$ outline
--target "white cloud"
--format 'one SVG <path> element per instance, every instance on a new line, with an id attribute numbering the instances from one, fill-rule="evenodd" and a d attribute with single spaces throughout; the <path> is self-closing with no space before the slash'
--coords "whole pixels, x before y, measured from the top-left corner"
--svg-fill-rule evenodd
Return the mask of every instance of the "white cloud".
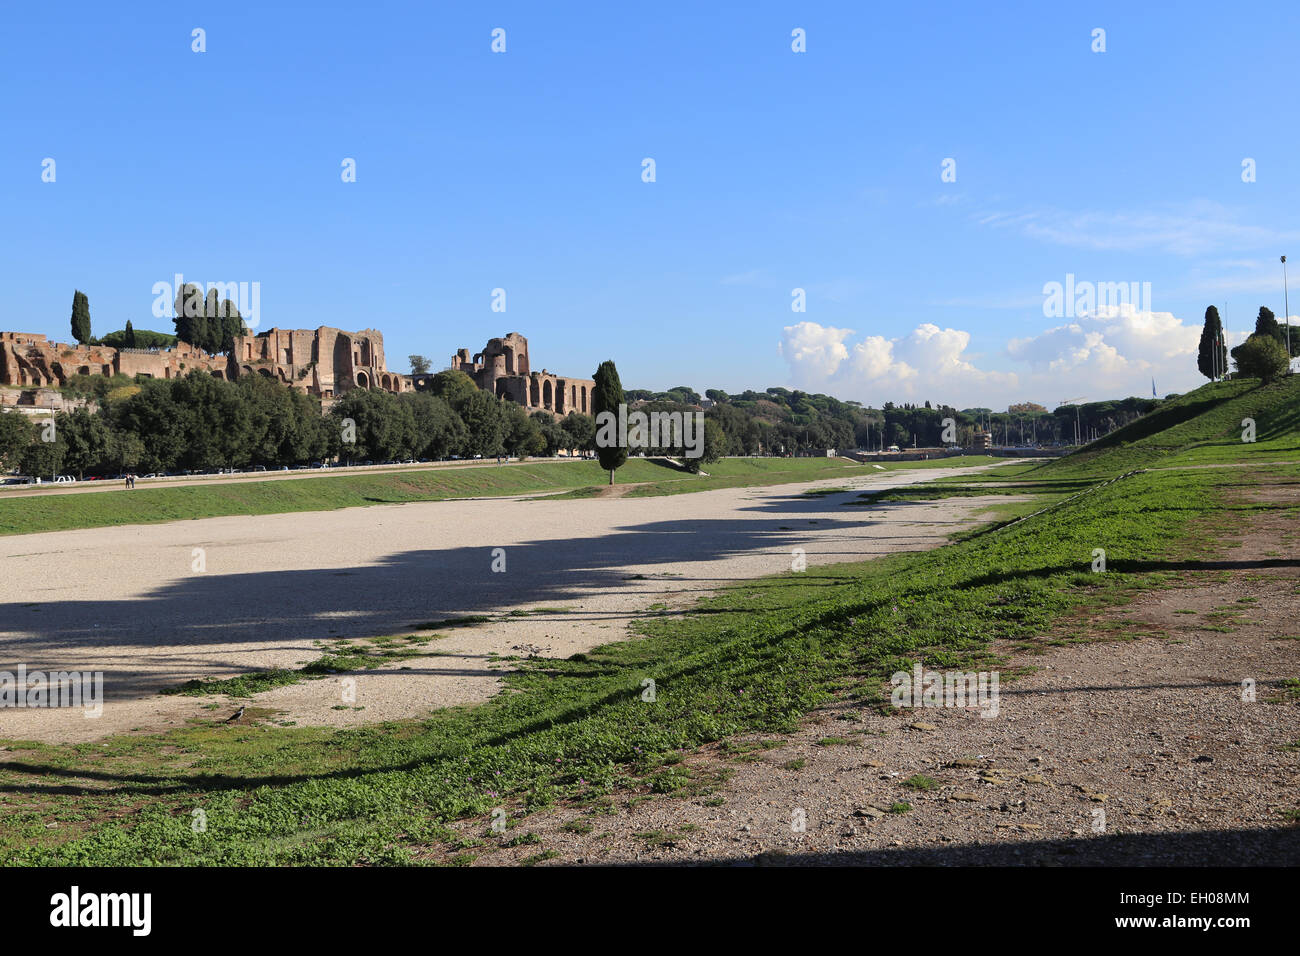
<path id="1" fill-rule="evenodd" d="M 806 321 L 785 328 L 783 339 L 778 348 L 797 377 L 813 380 L 828 379 L 834 376 L 840 366 L 848 357 L 848 350 L 842 341 L 848 336 L 854 334 L 852 330 L 821 326 L 816 323 Z"/>
<path id="2" fill-rule="evenodd" d="M 1052 407 L 1065 397 L 1086 396 L 1090 401 L 1149 394 L 1153 377 L 1160 395 L 1194 388 L 1203 381 L 1195 367 L 1201 320 L 1186 322 L 1167 312 L 1140 311 L 1128 305 L 1102 310 L 1033 335 L 1007 341 L 1001 358 L 1014 366 L 1009 369 L 981 368 L 969 350 L 972 336 L 966 331 L 924 323 L 900 339 L 869 334 L 854 343 L 852 330 L 825 327 L 807 321 L 785 328 L 780 350 L 787 361 L 793 386 L 878 405 L 885 401 L 933 400 L 961 407 L 986 406 L 1000 409 L 1012 401 L 1031 400 Z M 1229 348 L 1245 339 L 1246 331 L 1226 332 Z"/>
<path id="3" fill-rule="evenodd" d="M 851 330 L 832 328 L 806 321 L 785 328 L 780 350 L 790 367 L 792 378 L 799 387 L 843 392 L 842 397 L 871 401 L 922 399 L 957 392 L 971 394 L 992 389 L 1013 389 L 1017 381 L 1014 373 L 981 370 L 964 356 L 970 342 L 969 332 L 924 323 L 907 336 L 891 340 L 879 335 L 867 336 L 848 349 L 844 340 L 855 333 Z"/>

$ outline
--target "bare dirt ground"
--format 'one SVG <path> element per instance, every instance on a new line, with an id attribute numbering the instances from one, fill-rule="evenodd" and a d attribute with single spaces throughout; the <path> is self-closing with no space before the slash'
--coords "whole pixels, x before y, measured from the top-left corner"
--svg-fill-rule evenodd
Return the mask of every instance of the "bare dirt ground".
<path id="1" fill-rule="evenodd" d="M 723 584 L 789 570 L 793 548 L 805 549 L 809 566 L 939 546 L 990 500 L 977 498 L 845 508 L 846 494 L 803 496 L 811 488 L 883 489 L 982 468 L 863 472 L 852 478 L 643 498 L 461 500 L 36 534 L 1 538 L 0 669 L 104 671 L 107 700 L 101 718 L 88 720 L 79 710 L 0 710 L 0 737 L 79 742 L 134 730 L 155 730 L 233 712 L 240 701 L 207 697 L 159 696 L 158 691 L 197 678 L 226 678 L 252 669 L 295 668 L 322 657 L 325 642 L 393 635 L 444 635 L 426 646 L 436 653 L 365 671 L 288 685 L 259 694 L 249 703 L 279 721 L 340 727 L 413 716 L 444 706 L 480 702 L 498 692 L 503 664 L 493 657 L 566 656 L 626 637 L 638 617 L 683 607 Z M 440 629 L 432 623 L 477 614 L 491 619 L 471 628 Z M 355 679 L 355 701 L 344 698 L 345 678 Z"/>
<path id="2" fill-rule="evenodd" d="M 1013 663 L 1038 668 L 1029 676 L 1002 686 L 998 717 L 987 719 L 972 710 L 930 708 L 884 714 L 841 703 L 813 715 L 795 735 L 710 748 L 685 760 L 698 779 L 715 783 L 693 797 L 625 795 L 598 809 L 565 807 L 519 819 L 504 837 L 490 835 L 485 821 L 468 821 L 462 828 L 478 866 L 526 862 L 787 865 L 831 864 L 1222 865 L 1300 865 L 1300 687 L 1283 683 L 1300 677 L 1300 570 L 1292 560 L 1300 525 L 1276 511 L 1251 527 L 1220 569 L 1186 571 L 1178 586 L 1144 593 L 1135 603 L 1067 623 L 1057 635 L 1044 635 L 1034 648 L 999 648 Z M 1300 498 L 1294 485 L 1262 487 L 1256 497 L 1294 505 Z M 1242 692 L 1247 679 L 1255 681 L 1254 699 Z M 504 843 L 534 833 L 514 848 Z"/>

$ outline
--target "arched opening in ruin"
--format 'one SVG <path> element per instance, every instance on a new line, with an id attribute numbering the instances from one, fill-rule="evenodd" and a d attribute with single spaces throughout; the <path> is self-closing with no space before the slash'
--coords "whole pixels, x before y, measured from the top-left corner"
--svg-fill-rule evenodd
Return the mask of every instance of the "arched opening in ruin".
<path id="1" fill-rule="evenodd" d="M 542 406 L 548 410 L 553 409 L 554 401 L 553 391 L 551 382 L 548 380 L 543 383 L 542 390 Z"/>
<path id="2" fill-rule="evenodd" d="M 359 388 L 370 388 L 370 379 L 366 372 L 362 371 L 358 371 L 356 374 L 356 383 Z"/>
<path id="3" fill-rule="evenodd" d="M 589 413 L 588 406 L 588 391 L 585 385 L 581 387 L 581 411 L 584 415 Z"/>
<path id="4" fill-rule="evenodd" d="M 532 378 L 529 387 L 529 400 L 528 404 L 532 407 L 536 407 L 540 406 L 540 384 L 538 378 Z"/>

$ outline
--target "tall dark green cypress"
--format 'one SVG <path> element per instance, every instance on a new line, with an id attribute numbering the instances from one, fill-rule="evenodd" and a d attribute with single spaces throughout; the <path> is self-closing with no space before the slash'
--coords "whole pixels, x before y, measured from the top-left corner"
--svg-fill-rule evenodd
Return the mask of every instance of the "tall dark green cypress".
<path id="1" fill-rule="evenodd" d="M 83 344 L 88 343 L 91 337 L 91 321 L 87 295 L 75 289 L 71 315 L 71 333 L 76 342 Z"/>
<path id="2" fill-rule="evenodd" d="M 123 344 L 125 348 L 136 348 L 136 339 L 134 330 L 131 321 L 127 320 L 125 327 L 123 339 Z"/>
<path id="3" fill-rule="evenodd" d="M 625 404 L 625 394 L 613 360 L 605 360 L 598 368 L 594 376 L 594 386 L 591 405 L 593 415 L 597 422 L 597 434 L 600 435 L 600 416 L 602 412 L 609 412 L 617 418 L 620 406 Z M 596 450 L 601 466 L 609 472 L 609 484 L 613 485 L 614 471 L 627 461 L 628 452 L 626 447 L 617 443 L 603 445 L 598 441 Z"/>
<path id="4" fill-rule="evenodd" d="M 1223 343 L 1223 333 L 1221 319 L 1216 307 L 1212 305 L 1206 309 L 1204 324 L 1199 343 L 1197 364 L 1200 373 L 1212 380 L 1227 373 L 1227 353 Z"/>

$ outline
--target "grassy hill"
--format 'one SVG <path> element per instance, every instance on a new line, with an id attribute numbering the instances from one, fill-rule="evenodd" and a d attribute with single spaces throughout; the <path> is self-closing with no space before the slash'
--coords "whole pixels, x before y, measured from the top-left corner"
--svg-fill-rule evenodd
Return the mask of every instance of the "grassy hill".
<path id="1" fill-rule="evenodd" d="M 1300 375 L 1265 386 L 1251 379 L 1209 383 L 1196 390 L 1166 402 L 1147 415 L 1082 448 L 1079 452 L 1023 472 L 1022 477 L 1044 478 L 1106 476 L 1143 468 L 1300 460 Z M 1249 418 L 1256 422 L 1256 442 L 1243 442 L 1243 420 Z"/>

